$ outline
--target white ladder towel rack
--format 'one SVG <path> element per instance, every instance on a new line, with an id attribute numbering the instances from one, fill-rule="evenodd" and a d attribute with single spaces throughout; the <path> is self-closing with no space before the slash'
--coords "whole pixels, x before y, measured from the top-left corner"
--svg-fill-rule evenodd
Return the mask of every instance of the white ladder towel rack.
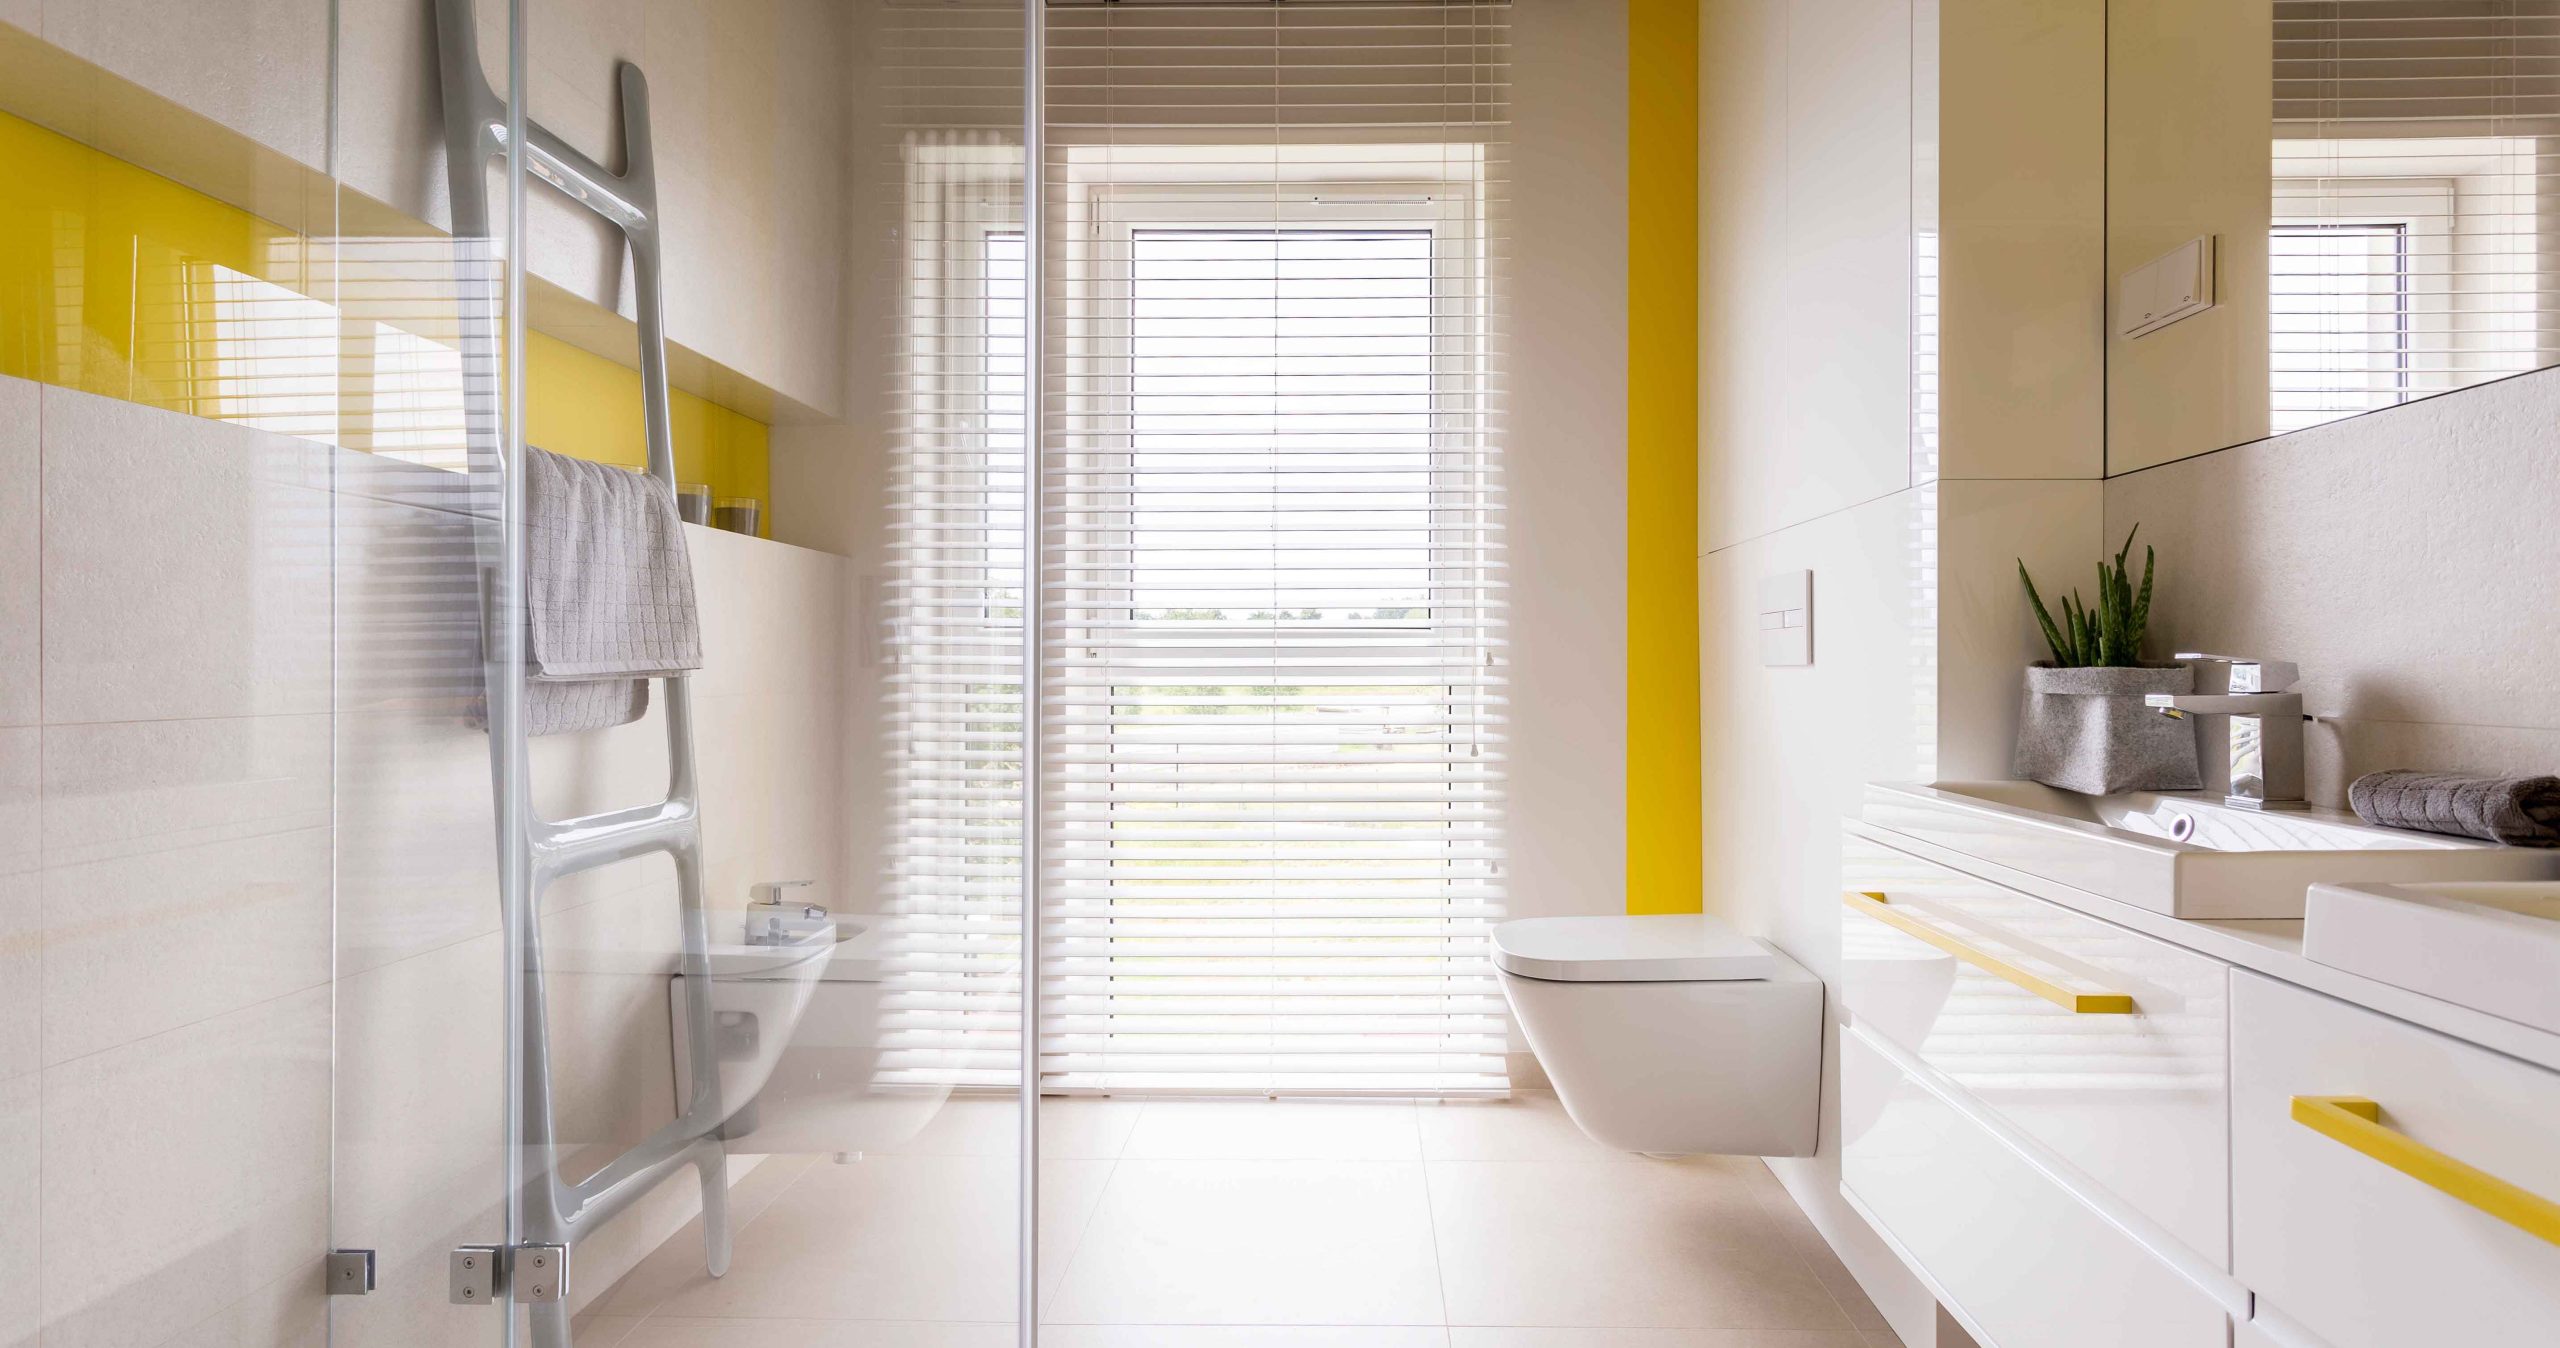
<path id="1" fill-rule="evenodd" d="M 509 1170 L 509 1248 L 556 1247 L 564 1253 L 674 1171 L 691 1164 L 699 1173 L 708 1269 L 715 1277 L 726 1273 L 731 1251 L 720 1075 L 715 1064 L 691 1063 L 690 1089 L 676 1118 L 581 1182 L 564 1179 L 555 1127 L 552 1050 L 547 1022 L 540 897 L 556 879 L 633 858 L 664 852 L 674 864 L 681 906 L 680 973 L 709 986 L 699 801 L 688 681 L 682 674 L 660 680 L 671 778 L 663 801 L 571 819 L 546 821 L 533 808 L 524 705 L 525 516 L 522 466 L 501 416 L 504 306 L 492 291 L 488 165 L 508 151 L 512 126 L 521 130 L 522 169 L 618 226 L 630 250 L 636 303 L 649 475 L 671 496 L 675 488 L 663 311 L 661 240 L 645 79 L 635 64 L 619 64 L 624 172 L 610 172 L 511 108 L 494 91 L 480 63 L 474 0 L 437 0 L 438 43 L 453 236 L 459 254 L 466 434 L 472 473 L 496 475 L 498 527 L 483 550 L 488 718 L 497 815 L 500 897 L 509 960 L 510 1072 L 518 1087 Z M 571 1339 L 565 1277 L 528 1306 L 539 1348 L 566 1348 Z M 686 998 L 687 1040 L 696 1053 L 716 1052 L 710 997 Z"/>

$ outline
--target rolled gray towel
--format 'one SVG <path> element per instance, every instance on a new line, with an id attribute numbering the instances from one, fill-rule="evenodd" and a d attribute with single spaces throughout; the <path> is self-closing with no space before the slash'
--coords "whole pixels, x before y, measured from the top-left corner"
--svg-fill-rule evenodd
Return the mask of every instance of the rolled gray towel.
<path id="1" fill-rule="evenodd" d="M 2469 837 L 2515 846 L 2560 848 L 2560 776 L 2490 778 L 2387 769 L 2364 775 L 2351 784 L 2348 797 L 2357 816 L 2374 825 Z"/>

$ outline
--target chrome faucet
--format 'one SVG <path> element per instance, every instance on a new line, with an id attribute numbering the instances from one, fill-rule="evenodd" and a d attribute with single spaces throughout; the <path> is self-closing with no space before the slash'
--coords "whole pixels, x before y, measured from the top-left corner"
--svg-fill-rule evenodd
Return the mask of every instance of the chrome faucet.
<path id="1" fill-rule="evenodd" d="M 2195 694 L 2149 694 L 2145 704 L 2172 718 L 2207 717 L 2200 739 L 2208 791 L 2220 788 L 2226 805 L 2256 810 L 2305 808 L 2302 726 L 2305 720 L 2300 694 L 2291 690 L 2301 677 L 2295 663 L 2181 652 L 2175 658 L 2196 670 Z"/>
<path id="2" fill-rule="evenodd" d="M 819 931 L 834 926 L 829 910 L 819 905 L 785 901 L 784 890 L 806 887 L 814 883 L 807 880 L 761 882 L 751 886 L 746 916 L 746 940 L 751 945 L 796 945 Z"/>

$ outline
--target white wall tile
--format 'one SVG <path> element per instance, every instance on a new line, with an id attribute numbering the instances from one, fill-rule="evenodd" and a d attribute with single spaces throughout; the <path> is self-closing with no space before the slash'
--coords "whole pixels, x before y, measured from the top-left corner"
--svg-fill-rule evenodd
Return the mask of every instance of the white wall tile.
<path id="1" fill-rule="evenodd" d="M 1708 905 L 1746 931 L 1766 937 L 1828 982 L 1838 975 L 1839 820 L 1857 811 L 1866 781 L 1929 779 L 1937 774 L 1938 734 L 1939 485 L 1916 488 L 1712 553 L 1701 561 L 1703 722 L 1705 729 L 1705 884 Z M 1925 1318 L 1929 1298 L 1869 1228 L 1838 1199 L 1836 1147 L 1827 1144 L 1823 1156 L 1771 1163 L 1862 1283 L 1900 1321 Z M 1774 669 L 1759 665 L 1755 630 L 1757 583 L 1766 575 L 1802 569 L 1814 572 L 1814 665 Z M 1826 1108 L 1825 1133 L 1837 1131 L 1835 1111 Z"/>
<path id="2" fill-rule="evenodd" d="M 49 869 L 44 874 L 44 1059 L 59 1063 L 326 983 L 331 969 L 330 832 L 326 827 L 204 844 Z"/>
<path id="3" fill-rule="evenodd" d="M 44 683 L 48 723 L 321 712 L 328 707 L 330 503 L 326 494 L 289 483 L 325 484 L 327 459 L 306 442 L 94 396 L 48 387 L 44 392 Z"/>
<path id="4" fill-rule="evenodd" d="M 328 1155 L 331 1075 L 328 991 L 316 988 L 49 1069 L 43 1075 L 43 1342 L 50 1348 L 114 1348 L 167 1340 L 201 1325 L 291 1275 L 317 1298 L 315 1253 L 328 1243 Z"/>
<path id="5" fill-rule="evenodd" d="M 50 867 L 228 839 L 324 827 L 330 823 L 331 720 L 323 715 L 73 724 L 47 727 L 44 735 L 44 858 Z"/>
<path id="6" fill-rule="evenodd" d="M 330 38 L 329 0 L 197 0 L 175 5 L 146 0 L 42 0 L 42 35 L 50 42 L 312 167 L 326 167 Z"/>
<path id="7" fill-rule="evenodd" d="M 39 646 L 41 601 L 40 582 L 40 384 L 0 376 L 0 726 L 35 724 L 40 716 Z"/>

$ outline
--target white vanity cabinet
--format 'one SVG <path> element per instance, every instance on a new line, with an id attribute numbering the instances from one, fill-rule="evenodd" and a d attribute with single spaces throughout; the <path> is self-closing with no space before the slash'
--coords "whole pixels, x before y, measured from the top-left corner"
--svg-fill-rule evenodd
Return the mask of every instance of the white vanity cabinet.
<path id="1" fill-rule="evenodd" d="M 2474 1204 L 2496 1205 L 2501 1184 L 2549 1199 L 2560 1195 L 2560 1074 L 2271 978 L 2239 970 L 2234 974 L 2233 1137 L 2235 1271 L 2263 1302 L 2337 1348 L 2410 1348 L 2414 1345 L 2560 1345 L 2560 1231 L 2536 1234 Z"/>
<path id="2" fill-rule="evenodd" d="M 1950 1304 L 1968 1316 L 1988 1348 L 2224 1348 L 2229 1332 L 2227 1308 L 2053 1174 L 2049 1160 L 1969 1115 L 1969 1100 L 1924 1074 L 1906 1071 L 1879 1038 L 1853 1025 L 1841 1038 L 1844 1105 L 1857 1111 L 1853 1134 L 1843 1123 L 1843 1190 Z"/>
<path id="3" fill-rule="evenodd" d="M 1842 1191 L 1989 1348 L 2420 1348 L 2560 1343 L 2560 1038 L 2306 960 L 2298 921 L 2196 922 L 2147 911 L 1863 820 L 1845 834 L 1840 927 Z"/>
<path id="4" fill-rule="evenodd" d="M 1845 840 L 1841 995 L 1855 1023 L 1906 1052 L 1947 1081 L 2217 1268 L 2227 1267 L 2227 968 L 2222 963 L 2019 891 L 1853 836 Z"/>

